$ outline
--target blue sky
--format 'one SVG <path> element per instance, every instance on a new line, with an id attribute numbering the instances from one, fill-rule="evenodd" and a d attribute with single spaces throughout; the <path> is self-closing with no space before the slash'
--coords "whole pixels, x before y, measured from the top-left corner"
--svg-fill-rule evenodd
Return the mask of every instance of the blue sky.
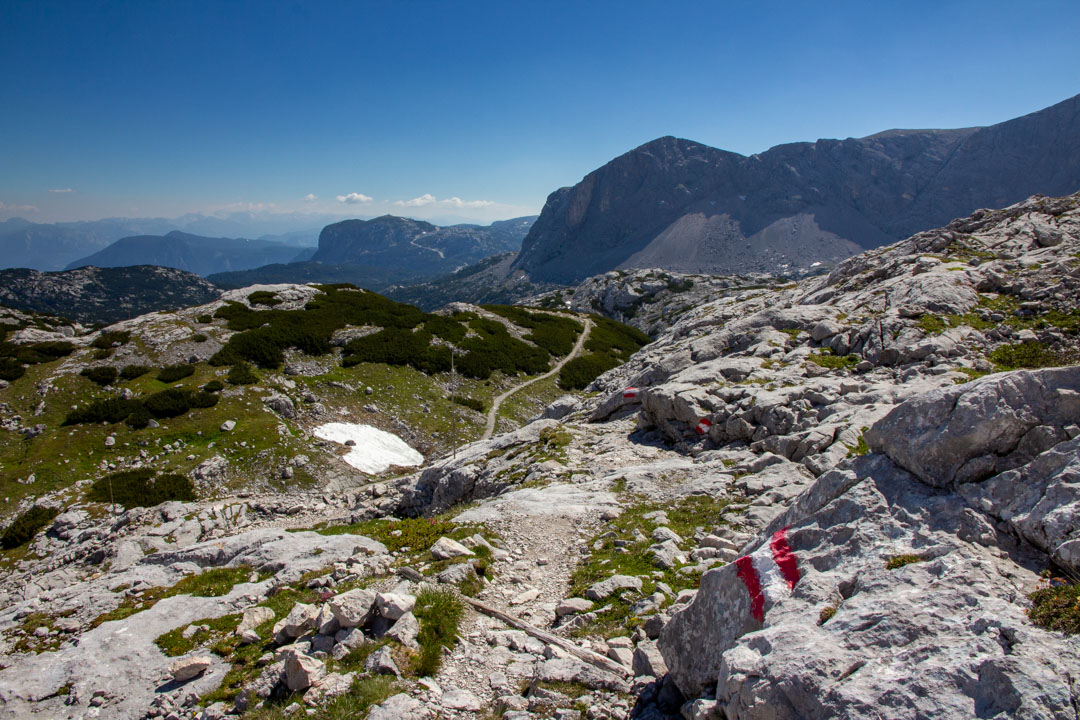
<path id="1" fill-rule="evenodd" d="M 45 221 L 241 210 L 469 218 L 482 221 L 538 212 L 548 194 L 637 145 L 669 133 L 748 155 L 781 143 L 829 137 L 857 137 L 893 127 L 953 127 L 990 124 L 1035 111 L 1080 92 L 1080 2 L 1021 2 L 578 2 L 67 2 L 5 0 L 0 6 L 0 219 L 15 215 Z"/>

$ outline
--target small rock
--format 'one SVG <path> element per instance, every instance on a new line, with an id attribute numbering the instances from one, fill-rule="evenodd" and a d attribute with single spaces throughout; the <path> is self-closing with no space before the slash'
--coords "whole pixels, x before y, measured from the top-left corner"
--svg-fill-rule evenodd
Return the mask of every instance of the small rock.
<path id="1" fill-rule="evenodd" d="M 416 599 L 411 595 L 391 593 L 378 593 L 375 599 L 377 608 L 382 617 L 392 620 L 397 620 L 407 613 L 411 612 L 415 605 Z"/>
<path id="2" fill-rule="evenodd" d="M 389 647 L 384 646 L 370 655 L 364 665 L 364 670 L 372 674 L 391 674 L 399 677 L 400 672 L 394 661 Z"/>
<path id="3" fill-rule="evenodd" d="M 179 682 L 186 682 L 200 675 L 208 669 L 213 661 L 211 657 L 207 656 L 194 656 L 192 657 L 182 658 L 174 662 L 170 666 L 169 671 L 174 681 Z"/>
<path id="4" fill-rule="evenodd" d="M 443 707 L 450 709 L 472 712 L 477 712 L 481 710 L 483 706 L 480 700 L 474 695 L 466 690 L 458 688 L 452 688 L 443 692 L 442 703 Z"/>
<path id="5" fill-rule="evenodd" d="M 234 429 L 236 425 L 236 421 L 231 419 L 225 421 L 221 424 L 220 429 L 222 432 L 226 432 L 230 431 Z"/>
<path id="6" fill-rule="evenodd" d="M 435 559 L 442 560 L 465 556 L 474 556 L 473 552 L 460 543 L 450 538 L 443 536 L 436 543 L 432 545 L 430 552 Z"/>

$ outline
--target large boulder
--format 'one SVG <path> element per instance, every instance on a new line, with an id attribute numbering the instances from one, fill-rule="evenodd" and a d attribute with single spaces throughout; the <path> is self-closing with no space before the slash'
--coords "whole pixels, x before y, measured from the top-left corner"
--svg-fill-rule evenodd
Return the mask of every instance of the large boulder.
<path id="1" fill-rule="evenodd" d="M 950 487 L 956 484 L 982 480 L 1000 472 L 1020 466 L 1067 437 L 1063 428 L 1080 422 L 1080 366 L 996 374 L 968 383 L 932 391 L 908 400 L 895 408 L 866 432 L 865 439 L 870 448 L 884 453 L 899 465 L 934 487 Z"/>
<path id="2" fill-rule="evenodd" d="M 712 687 L 728 720 L 751 719 L 974 717 L 1056 718 L 1070 716 L 1073 699 L 1072 680 L 1080 666 L 1080 651 L 1074 641 L 1033 626 L 1027 616 L 1025 594 L 1037 587 L 1038 577 L 1012 562 L 996 543 L 1012 543 L 956 494 L 928 486 L 879 453 L 857 459 L 851 471 L 830 473 L 816 481 L 769 531 L 791 524 L 784 537 L 793 554 L 799 578 L 790 589 L 767 563 L 775 557 L 773 534 L 766 534 L 750 557 L 761 591 L 755 604 L 745 560 L 704 573 L 698 595 L 664 627 L 659 644 L 672 679 L 687 697 L 699 697 Z M 890 558 L 911 555 L 918 561 L 889 570 Z"/>

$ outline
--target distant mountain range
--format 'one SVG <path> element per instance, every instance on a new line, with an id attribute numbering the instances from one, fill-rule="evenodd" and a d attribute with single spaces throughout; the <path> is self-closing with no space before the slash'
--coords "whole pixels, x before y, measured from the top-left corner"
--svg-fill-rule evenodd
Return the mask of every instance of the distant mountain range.
<path id="1" fill-rule="evenodd" d="M 494 222 L 490 226 L 460 225 L 441 227 L 422 221 L 387 215 L 369 220 L 346 220 L 326 226 L 320 234 L 318 248 L 309 261 L 270 265 L 252 270 L 214 274 L 209 278 L 223 287 L 241 287 L 257 283 L 286 282 L 350 282 L 376 290 L 395 284 L 413 283 L 449 273 L 497 254 L 517 251 L 536 216 Z"/>
<path id="2" fill-rule="evenodd" d="M 1080 189 L 1080 95 L 1041 111 L 993 126 L 951 130 L 892 130 L 863 138 L 785 144 L 748 157 L 673 137 L 664 137 L 638 147 L 589 174 L 577 185 L 552 192 L 512 267 L 527 272 L 533 281 L 571 283 L 608 270 L 655 267 L 684 272 L 717 274 L 759 272 L 781 274 L 832 261 L 935 227 L 980 208 L 1006 206 L 1034 194 L 1065 195 Z"/>
<path id="3" fill-rule="evenodd" d="M 174 309 L 206 303 L 220 296 L 221 291 L 207 280 L 186 271 L 156 266 L 137 266 L 117 268 L 88 267 L 60 272 L 44 272 L 23 268 L 0 270 L 0 304 L 17 309 L 62 316 L 76 321 L 111 323 L 156 311 Z"/>
<path id="4" fill-rule="evenodd" d="M 216 273 L 249 269 L 275 263 L 289 263 L 304 252 L 294 246 L 263 240 L 252 240 L 200 236 L 173 230 L 165 235 L 144 235 L 122 238 L 103 249 L 68 265 L 67 269 L 89 266 L 104 267 L 119 267 L 141 265 L 153 265 L 181 269 L 204 276 Z"/>
<path id="5" fill-rule="evenodd" d="M 247 237 L 301 248 L 315 246 L 321 227 L 337 218 L 333 216 L 292 213 L 271 214 L 233 213 L 225 217 L 190 214 L 174 218 L 115 218 L 92 221 L 53 223 L 35 223 L 22 218 L 14 218 L 0 222 L 0 267 L 23 267 L 41 270 L 60 270 L 122 238 L 143 235 L 164 235 L 174 230 L 205 236 Z"/>

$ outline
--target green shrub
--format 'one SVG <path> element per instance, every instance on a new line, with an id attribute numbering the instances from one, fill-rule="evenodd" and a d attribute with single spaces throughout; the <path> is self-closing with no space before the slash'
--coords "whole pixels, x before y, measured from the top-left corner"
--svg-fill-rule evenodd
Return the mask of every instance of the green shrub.
<path id="1" fill-rule="evenodd" d="M 830 348 L 825 348 L 820 352 L 811 354 L 806 358 L 810 361 L 822 367 L 833 369 L 852 369 L 857 365 L 860 359 L 857 355 L 851 354 L 840 356 L 834 354 Z"/>
<path id="2" fill-rule="evenodd" d="M 819 614 L 818 625 L 823 625 L 835 615 L 839 608 L 839 603 L 835 603 L 822 609 Z"/>
<path id="3" fill-rule="evenodd" d="M 254 372 L 250 364 L 243 362 L 239 362 L 231 367 L 227 375 L 226 380 L 228 383 L 236 385 L 249 385 L 258 382 L 258 377 Z"/>
<path id="4" fill-rule="evenodd" d="M 585 349 L 598 353 L 608 354 L 624 362 L 634 353 L 651 342 L 651 338 L 635 328 L 600 316 L 592 316 L 594 326 L 585 345 Z"/>
<path id="5" fill-rule="evenodd" d="M 192 336 L 191 340 L 196 343 L 202 343 L 208 341 L 208 336 L 201 333 L 199 333 Z"/>
<path id="6" fill-rule="evenodd" d="M 443 648 L 451 648 L 455 643 L 461 618 L 464 610 L 462 602 L 453 590 L 447 588 L 425 587 L 417 595 L 414 613 L 420 622 L 421 627 L 417 638 L 420 648 L 417 670 L 421 676 L 435 676 L 440 666 Z"/>
<path id="7" fill-rule="evenodd" d="M 689 291 L 693 287 L 694 283 L 692 279 L 687 278 L 681 279 L 669 278 L 667 282 L 667 289 L 673 293 L 681 293 Z"/>
<path id="8" fill-rule="evenodd" d="M 886 561 L 886 570 L 893 570 L 901 568 L 907 565 L 916 563 L 923 562 L 924 558 L 915 554 L 902 554 L 892 556 Z"/>
<path id="9" fill-rule="evenodd" d="M 121 398 L 110 398 L 95 401 L 83 407 L 70 411 L 63 422 L 64 425 L 100 423 L 116 423 L 124 420 L 135 411 L 142 407 L 142 403 L 137 400 L 128 400 Z"/>
<path id="10" fill-rule="evenodd" d="M 99 334 L 91 344 L 92 347 L 102 349 L 110 349 L 115 346 L 122 345 L 128 342 L 131 334 L 130 331 L 106 331 Z"/>
<path id="11" fill-rule="evenodd" d="M 0 538 L 0 545 L 5 549 L 12 549 L 20 546 L 28 542 L 43 528 L 51 523 L 60 512 L 57 508 L 35 505 L 17 517 L 4 531 Z"/>
<path id="12" fill-rule="evenodd" d="M 25 374 L 25 367 L 14 358 L 10 357 L 0 357 L 0 379 L 11 381 L 17 380 Z"/>
<path id="13" fill-rule="evenodd" d="M 220 392 L 224 388 L 224 384 L 219 380 L 215 379 L 210 381 L 203 386 L 202 390 L 207 393 Z"/>
<path id="14" fill-rule="evenodd" d="M 395 366 L 410 366 L 420 371 L 429 373 L 450 371 L 451 367 L 450 348 L 431 346 L 431 333 L 424 330 L 413 331 L 399 328 L 386 328 L 373 334 L 352 340 L 346 345 L 342 365 L 348 367 L 364 362 L 375 363 L 383 363 Z"/>
<path id="15" fill-rule="evenodd" d="M 268 306 L 273 306 L 281 304 L 283 301 L 276 297 L 275 293 L 268 291 L 257 291 L 250 293 L 247 297 L 249 303 Z"/>
<path id="16" fill-rule="evenodd" d="M 451 398 L 452 402 L 470 408 L 482 414 L 485 410 L 484 403 L 480 400 L 460 395 L 453 395 Z"/>
<path id="17" fill-rule="evenodd" d="M 161 369 L 156 378 L 163 383 L 174 383 L 182 379 L 193 375 L 195 371 L 195 366 L 188 364 L 177 364 L 167 366 Z"/>
<path id="18" fill-rule="evenodd" d="M 72 353 L 76 348 L 73 344 L 65 341 L 51 341 L 26 345 L 15 346 L 14 356 L 21 362 L 28 365 L 46 363 L 66 356 Z"/>
<path id="19" fill-rule="evenodd" d="M 184 389 L 171 388 L 160 392 L 152 394 L 143 401 L 145 407 L 153 417 L 160 419 L 175 417 L 185 414 L 192 408 L 205 408 L 214 406 L 218 401 L 218 397 L 212 393 L 196 392 Z"/>
<path id="20" fill-rule="evenodd" d="M 138 408 L 131 412 L 124 421 L 126 425 L 133 429 L 142 429 L 147 427 L 152 419 L 152 416 L 145 406 L 140 404 Z"/>
<path id="21" fill-rule="evenodd" d="M 1072 635 L 1080 633 L 1080 584 L 1063 584 L 1056 587 L 1040 589 L 1029 595 L 1032 605 L 1028 610 L 1028 616 L 1035 625 L 1050 630 Z"/>
<path id="22" fill-rule="evenodd" d="M 116 381 L 118 374 L 116 368 L 109 366 L 99 366 L 97 367 L 91 367 L 83 369 L 80 374 L 95 383 L 102 386 L 112 385 Z"/>
<path id="23" fill-rule="evenodd" d="M 201 324 L 209 324 L 213 322 L 213 317 L 209 314 L 200 314 L 196 319 L 197 322 Z"/>
<path id="24" fill-rule="evenodd" d="M 1022 369 L 1035 369 L 1049 367 L 1055 367 L 1069 364 L 1069 358 L 1052 351 L 1042 342 L 1034 341 L 1000 346 L 991 352 L 988 357 L 998 371 Z"/>
<path id="25" fill-rule="evenodd" d="M 135 379 L 151 371 L 151 368 L 143 365 L 128 365 L 121 369 L 119 373 L 119 376 L 122 380 L 127 381 Z"/>
<path id="26" fill-rule="evenodd" d="M 621 364 L 619 359 L 606 353 L 596 352 L 591 352 L 572 359 L 564 365 L 559 374 L 558 385 L 565 390 L 580 390 L 586 387 L 601 374 Z"/>
<path id="27" fill-rule="evenodd" d="M 515 306 L 485 305 L 484 308 L 506 318 L 516 325 L 533 330 L 526 339 L 545 349 L 553 356 L 562 357 L 571 352 L 578 336 L 585 329 L 580 323 L 569 318 L 543 313 L 531 312 L 523 308 Z"/>
<path id="28" fill-rule="evenodd" d="M 164 502 L 176 500 L 186 502 L 194 501 L 196 497 L 191 481 L 186 477 L 175 474 L 156 475 L 153 469 L 144 468 L 111 474 L 94 482 L 87 491 L 86 499 L 93 502 L 114 503 L 121 505 L 126 509 L 137 507 L 152 507 Z"/>

